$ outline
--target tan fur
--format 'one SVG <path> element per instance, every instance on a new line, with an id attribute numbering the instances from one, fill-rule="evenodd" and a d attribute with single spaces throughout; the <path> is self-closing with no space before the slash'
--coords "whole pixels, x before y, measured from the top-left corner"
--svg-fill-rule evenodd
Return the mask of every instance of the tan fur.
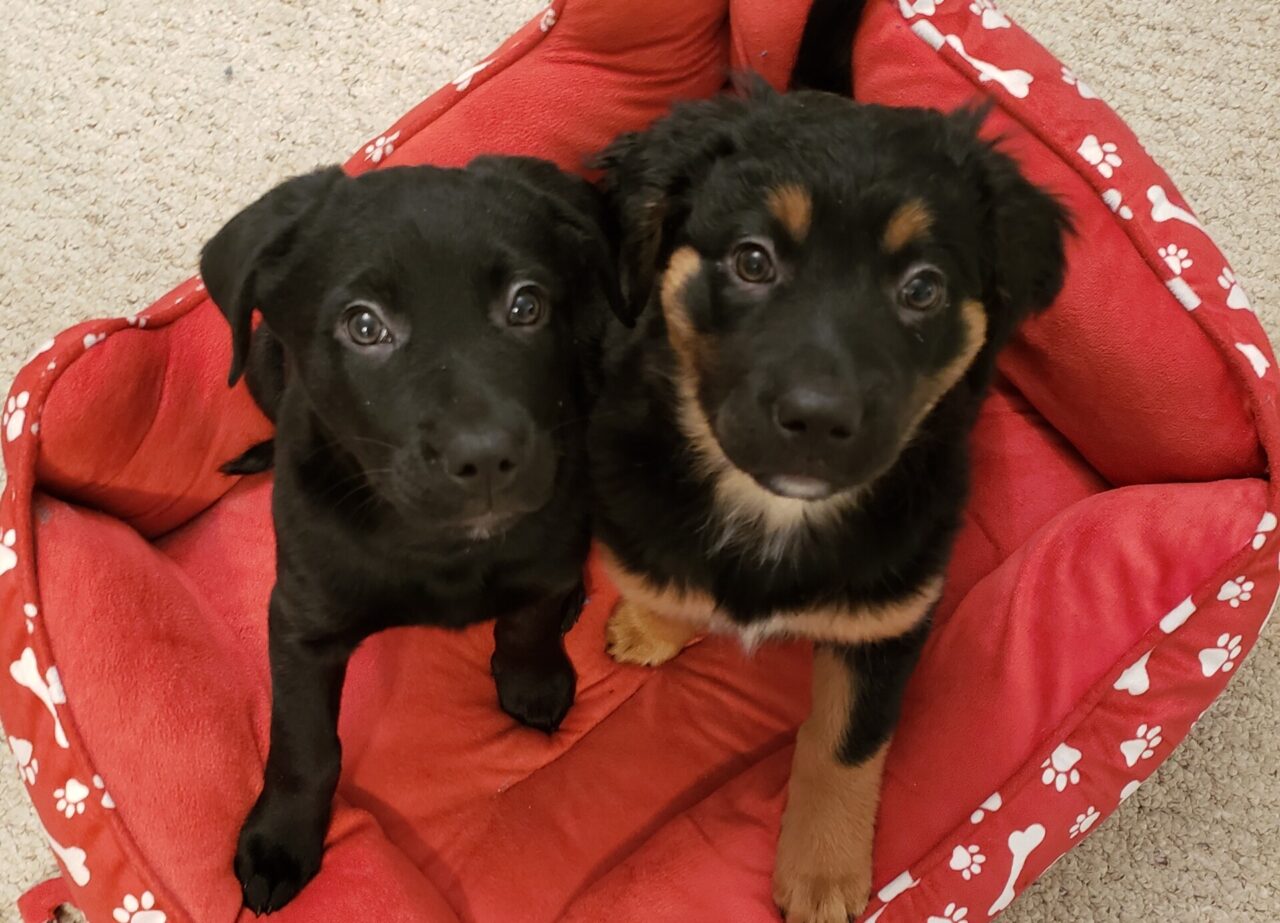
<path id="1" fill-rule="evenodd" d="M 923 379 L 917 387 L 915 397 L 916 412 L 911 425 L 905 432 L 905 442 L 910 441 L 918 427 L 938 403 L 965 375 L 985 343 L 987 330 L 987 314 L 984 306 L 976 300 L 968 300 L 961 305 L 961 321 L 965 329 L 965 343 L 960 353 L 949 363 L 937 372 Z"/>
<path id="2" fill-rule="evenodd" d="M 786 910 L 786 923 L 843 923 L 866 908 L 871 889 L 873 839 L 887 744 L 865 761 L 852 767 L 840 761 L 838 753 L 849 723 L 853 694 L 849 667 L 835 652 L 820 648 L 814 654 L 813 701 L 810 714 L 799 730 L 775 865 L 773 895 L 778 905 Z"/>
<path id="3" fill-rule="evenodd" d="M 933 217 L 924 202 L 918 199 L 912 199 L 901 206 L 893 213 L 886 225 L 882 240 L 884 251 L 890 255 L 896 254 L 910 244 L 926 236 L 933 224 Z"/>
<path id="4" fill-rule="evenodd" d="M 786 184 L 775 188 L 770 192 L 767 202 L 768 209 L 786 229 L 794 242 L 798 244 L 804 242 L 810 228 L 812 213 L 812 198 L 809 190 L 794 184 Z"/>
<path id="5" fill-rule="evenodd" d="M 700 474 L 713 483 L 720 517 L 720 540 L 726 546 L 740 541 L 756 548 L 762 561 L 776 560 L 785 554 L 793 538 L 807 526 L 815 526 L 831 520 L 859 501 L 857 492 L 846 492 L 821 501 L 808 501 L 778 496 L 762 487 L 726 457 L 698 401 L 699 351 L 704 348 L 681 300 L 685 287 L 701 268 L 701 258 L 692 247 L 685 246 L 673 253 L 661 283 L 661 302 L 668 338 L 676 355 L 677 422 L 699 461 Z"/>
<path id="6" fill-rule="evenodd" d="M 606 650 L 614 660 L 623 663 L 647 666 L 658 666 L 674 658 L 699 633 L 696 625 L 690 621 L 670 618 L 656 613 L 633 600 L 624 597 L 613 611 L 606 625 Z"/>
<path id="7" fill-rule="evenodd" d="M 738 636 L 748 648 L 766 639 L 781 638 L 801 638 L 814 641 L 852 645 L 894 638 L 916 627 L 926 616 L 941 594 L 943 580 L 941 576 L 927 582 L 913 593 L 893 603 L 863 607 L 818 607 L 801 611 L 779 612 L 746 626 L 734 621 L 721 611 L 709 595 L 699 591 L 657 586 L 645 578 L 623 568 L 613 555 L 603 549 L 602 564 L 624 599 L 610 620 L 610 626 L 624 609 L 635 608 L 653 617 L 660 617 L 664 627 L 655 629 L 666 638 L 675 634 L 665 623 L 678 620 L 688 626 L 681 645 L 696 633 L 705 630 Z M 622 617 L 627 624 L 618 626 L 618 636 L 629 635 L 645 622 L 629 611 Z M 670 646 L 660 639 L 650 643 L 654 646 Z"/>

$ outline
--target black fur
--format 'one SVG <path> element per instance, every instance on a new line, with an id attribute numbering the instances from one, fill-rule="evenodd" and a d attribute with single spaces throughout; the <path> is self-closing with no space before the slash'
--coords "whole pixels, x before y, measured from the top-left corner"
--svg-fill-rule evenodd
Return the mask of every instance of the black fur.
<path id="1" fill-rule="evenodd" d="M 814 0 L 807 18 L 790 84 L 792 89 L 820 90 L 847 97 L 853 95 L 852 58 L 853 39 L 865 6 L 865 0 Z"/>
<path id="2" fill-rule="evenodd" d="M 258 444 L 229 464 L 236 473 L 260 470 L 276 460 L 273 511 L 277 542 L 277 580 L 270 600 L 269 631 L 273 698 L 270 748 L 263 791 L 241 831 L 235 865 L 247 906 L 260 913 L 284 906 L 318 870 L 340 763 L 336 721 L 347 658 L 366 636 L 390 626 L 426 624 L 453 628 L 496 617 L 493 669 L 500 706 L 518 720 L 545 731 L 555 730 L 573 700 L 575 676 L 561 639 L 582 606 L 582 569 L 589 543 L 583 443 L 592 387 L 586 372 L 611 307 L 621 310 L 599 197 L 590 185 L 537 160 L 482 157 L 464 170 L 397 167 L 350 179 L 335 167 L 288 181 L 236 216 L 205 248 L 200 267 L 210 293 L 229 320 L 233 339 L 232 383 L 248 367 L 252 393 L 278 427 L 274 443 Z M 511 326 L 512 300 L 527 282 L 545 310 L 537 324 Z M 370 312 L 388 338 L 361 345 Z M 255 307 L 264 321 L 250 333 Z"/>
<path id="3" fill-rule="evenodd" d="M 1066 215 L 1055 200 L 1025 180 L 1011 159 L 976 135 L 981 116 L 861 105 L 828 94 L 804 92 L 782 96 L 757 90 L 751 98 L 722 98 L 680 106 L 645 133 L 623 136 L 603 155 L 606 187 L 623 224 L 623 287 L 641 321 L 634 331 L 613 330 L 606 354 L 606 386 L 593 419 L 590 441 L 597 533 L 623 566 L 656 584 L 709 592 L 729 616 L 745 625 L 780 611 L 838 605 L 853 608 L 901 600 L 945 570 L 968 488 L 968 435 L 993 371 L 994 358 L 1023 317 L 1049 306 L 1063 283 Z M 824 522 L 802 526 L 782 554 L 769 554 L 749 527 L 727 537 L 711 483 L 677 420 L 675 379 L 682 375 L 659 302 L 657 281 L 677 248 L 695 249 L 701 265 L 681 296 L 700 344 L 696 402 L 730 460 L 764 486 L 776 475 L 804 474 L 861 497 Z M 781 388 L 768 376 L 793 376 L 834 392 L 853 421 L 838 450 L 817 459 L 771 428 L 761 409 Z M 960 355 L 964 336 L 959 305 L 970 299 L 984 303 L 988 328 L 985 344 L 963 376 L 911 433 L 908 414 L 916 385 Z M 898 281 L 923 262 L 939 267 L 950 295 L 945 306 L 920 317 L 903 313 Z M 929 238 L 894 256 L 883 251 L 882 234 L 891 213 L 915 198 L 933 215 Z M 785 184 L 812 195 L 812 223 L 803 242 L 793 242 L 764 207 L 769 191 Z M 766 239 L 776 252 L 779 281 L 760 288 L 735 279 L 733 256 L 743 238 Z M 884 737 L 896 714 L 896 704 L 866 726 L 867 739 Z M 898 695 L 905 673 L 883 683 L 885 695 Z M 866 741 L 850 740 L 848 753 L 864 753 Z"/>

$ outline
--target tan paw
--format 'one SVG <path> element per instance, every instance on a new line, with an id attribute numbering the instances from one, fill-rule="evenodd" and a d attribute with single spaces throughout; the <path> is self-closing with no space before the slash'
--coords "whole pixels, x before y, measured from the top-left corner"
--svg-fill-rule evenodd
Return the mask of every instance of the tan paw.
<path id="1" fill-rule="evenodd" d="M 864 910 L 870 898 L 871 886 L 870 869 L 839 877 L 829 877 L 806 873 L 791 875 L 778 868 L 775 872 L 773 896 L 787 923 L 846 923 Z"/>
<path id="2" fill-rule="evenodd" d="M 623 599 L 614 610 L 606 624 L 606 651 L 619 663 L 651 666 L 663 664 L 676 656 L 695 632 L 685 624 L 656 615 L 636 603 Z"/>

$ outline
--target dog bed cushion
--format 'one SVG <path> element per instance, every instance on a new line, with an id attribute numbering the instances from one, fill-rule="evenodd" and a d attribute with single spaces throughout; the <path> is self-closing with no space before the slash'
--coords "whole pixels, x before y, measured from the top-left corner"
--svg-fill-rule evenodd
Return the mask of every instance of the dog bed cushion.
<path id="1" fill-rule="evenodd" d="M 857 95 L 868 100 L 950 108 L 989 95 L 997 104 L 989 125 L 1035 180 L 1059 195 L 1076 216 L 1067 286 L 1055 308 L 1028 326 L 1002 358 L 1000 378 L 974 433 L 976 482 L 936 628 L 913 680 L 888 764 L 874 857 L 877 893 L 865 917 L 883 923 L 988 919 L 1099 823 L 1167 757 L 1252 648 L 1277 592 L 1276 491 L 1267 474 L 1280 446 L 1274 356 L 1223 256 L 1141 144 L 1089 88 L 988 3 L 871 0 L 855 48 Z M 11 389 L 0 427 L 9 480 L 0 513 L 0 717 L 63 874 L 27 896 L 26 919 L 44 920 L 51 902 L 70 897 L 94 922 L 173 923 L 248 920 L 230 867 L 237 830 L 260 785 L 270 712 L 265 613 L 273 565 L 269 476 L 224 478 L 216 466 L 271 432 L 242 387 L 226 389 L 229 338 L 221 317 L 193 278 L 136 316 L 85 323 L 40 346 Z M 602 625 L 617 595 L 594 567 L 589 607 L 567 642 L 579 672 L 578 703 L 554 737 L 518 727 L 498 710 L 488 668 L 492 631 L 392 630 L 362 646 L 349 669 L 341 720 L 345 759 L 322 873 L 277 919 L 440 921 L 775 921 L 769 881 L 795 729 L 808 708 L 809 650 L 802 644 L 767 645 L 748 657 L 730 638 L 707 638 L 658 671 L 618 666 L 603 653 Z M 357 151 L 350 172 L 414 163 L 461 164 L 482 150 L 542 155 L 573 169 L 620 130 L 642 128 L 673 101 L 717 92 L 729 67 L 756 69 L 783 86 L 798 47 L 807 0 L 557 0 L 506 44 Z"/>

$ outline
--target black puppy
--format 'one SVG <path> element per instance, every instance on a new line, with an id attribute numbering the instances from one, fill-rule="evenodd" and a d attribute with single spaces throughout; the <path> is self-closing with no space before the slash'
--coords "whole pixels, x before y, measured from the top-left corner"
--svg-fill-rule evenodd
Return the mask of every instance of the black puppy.
<path id="1" fill-rule="evenodd" d="M 1023 317 L 1052 303 L 1063 283 L 1066 215 L 1056 201 L 1023 178 L 1012 160 L 976 135 L 982 115 L 887 109 L 812 91 L 781 95 L 758 89 L 750 99 L 724 98 L 682 106 L 644 133 L 621 137 L 605 155 L 606 184 L 623 224 L 624 291 L 642 315 L 637 329 L 611 331 L 605 359 L 605 383 L 589 432 L 597 533 L 623 598 L 607 626 L 608 649 L 618 661 L 655 665 L 674 657 L 693 634 L 707 628 L 737 633 L 750 643 L 775 636 L 815 641 L 812 713 L 799 731 L 774 875 L 774 896 L 789 923 L 842 923 L 865 906 L 870 892 L 872 838 L 883 764 L 906 682 L 921 650 L 961 517 L 968 484 L 968 437 L 999 352 Z"/>
<path id="2" fill-rule="evenodd" d="M 425 624 L 454 627 L 497 617 L 492 667 L 501 707 L 519 721 L 548 732 L 558 727 L 574 698 L 575 674 L 561 642 L 583 603 L 582 569 L 589 545 L 584 448 L 589 392 L 584 355 L 599 339 L 609 308 L 620 304 L 596 190 L 543 161 L 482 157 L 463 171 L 423 167 L 388 169 L 352 179 L 335 167 L 289 180 L 237 215 L 204 248 L 200 270 L 210 293 L 230 323 L 233 340 L 232 384 L 248 363 L 252 392 L 276 424 L 273 512 L 277 543 L 277 578 L 270 600 L 269 639 L 273 696 L 270 749 L 263 790 L 241 832 L 234 866 L 248 907 L 266 913 L 284 906 L 318 870 L 341 760 L 336 725 L 346 663 L 362 639 L 389 626 Z M 232 471 L 261 468 L 271 453 L 263 444 L 231 464 Z M 256 307 L 264 319 L 251 341 L 251 314 Z"/>

